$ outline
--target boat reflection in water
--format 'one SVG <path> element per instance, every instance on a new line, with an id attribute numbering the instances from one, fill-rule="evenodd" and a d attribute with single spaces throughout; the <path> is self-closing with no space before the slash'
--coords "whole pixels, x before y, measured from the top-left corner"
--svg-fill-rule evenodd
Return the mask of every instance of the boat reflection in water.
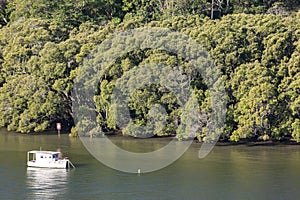
<path id="1" fill-rule="evenodd" d="M 67 187 L 69 176 L 71 172 L 71 171 L 64 169 L 58 169 L 40 168 L 28 167 L 27 170 L 27 187 L 29 190 L 27 194 L 28 194 L 28 199 L 58 199 L 63 198 L 67 191 Z"/>

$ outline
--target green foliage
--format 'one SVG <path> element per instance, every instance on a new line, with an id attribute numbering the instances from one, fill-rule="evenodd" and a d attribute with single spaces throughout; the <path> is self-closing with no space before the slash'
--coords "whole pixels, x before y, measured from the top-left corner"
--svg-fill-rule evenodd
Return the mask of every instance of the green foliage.
<path id="1" fill-rule="evenodd" d="M 72 137 L 78 137 L 79 136 L 77 132 L 76 127 L 73 126 L 71 129 L 69 136 Z"/>
<path id="2" fill-rule="evenodd" d="M 185 0 L 175 1 L 161 0 L 139 1 L 125 0 L 121 1 L 75 0 L 50 1 L 40 0 L 30 1 L 28 0 L 0 1 L 0 125 L 19 132 L 42 131 L 51 127 L 58 119 L 73 125 L 72 100 L 73 79 L 82 74 L 78 74 L 85 58 L 112 33 L 145 26 L 166 28 L 188 35 L 208 50 L 217 68 L 221 70 L 227 94 L 224 98 L 228 100 L 226 116 L 222 139 L 236 141 L 243 139 L 254 140 L 279 140 L 291 137 L 300 143 L 299 123 L 300 117 L 300 11 L 293 13 L 299 6 L 299 1 L 275 0 L 270 1 L 260 0 L 227 1 L 212 6 L 210 1 L 199 0 L 195 1 Z M 168 52 L 156 49 L 145 49 L 133 51 L 119 57 L 100 77 L 100 82 L 94 97 L 96 115 L 96 122 L 104 132 L 121 130 L 116 121 L 115 104 L 111 102 L 111 96 L 116 85 L 141 82 L 151 73 L 158 76 L 160 71 L 145 71 L 142 77 L 137 77 L 130 70 L 139 65 L 160 64 L 170 67 L 181 66 L 185 75 L 189 75 L 193 98 L 186 106 L 186 110 L 182 109 L 175 95 L 159 84 L 144 84 L 132 93 L 126 105 L 129 109 L 131 120 L 122 133 L 136 137 L 154 134 L 160 136 L 175 135 L 181 140 L 197 136 L 200 141 L 209 141 L 219 134 L 221 130 L 216 130 L 211 134 L 211 94 L 201 75 L 195 71 L 192 66 L 179 56 Z M 95 123 L 90 119 L 85 119 L 81 121 L 83 130 L 87 130 Z M 188 130 L 191 124 L 199 124 L 198 130 Z M 201 112 L 200 116 L 190 115 L 196 108 Z M 213 76 L 214 72 L 207 69 L 206 73 Z M 193 108 L 195 102 L 200 106 Z M 76 135 L 73 128 L 71 135 Z M 125 82 L 124 75 L 129 77 Z"/>
<path id="3" fill-rule="evenodd" d="M 60 98 L 54 92 L 50 91 L 45 82 L 41 79 L 37 77 L 25 75 L 20 75 L 11 79 L 0 88 L 1 109 L 0 113 L 2 126 L 7 126 L 9 130 L 15 130 L 23 133 L 28 132 L 32 130 L 38 131 L 45 130 L 50 124 L 54 116 L 59 114 L 58 111 L 60 110 L 61 104 Z"/>
<path id="4" fill-rule="evenodd" d="M 243 65 L 239 67 L 235 74 L 236 76 L 232 79 L 235 92 L 233 93 L 234 97 L 238 100 L 235 106 L 234 113 L 234 117 L 237 124 L 237 129 L 232 132 L 231 139 L 235 141 L 239 138 L 257 138 L 264 135 L 271 135 L 271 128 L 273 125 L 271 120 L 274 112 L 275 112 L 276 98 L 275 94 L 276 89 L 272 83 L 271 73 L 265 68 L 263 67 L 257 62 L 252 65 Z"/>
<path id="5" fill-rule="evenodd" d="M 6 1 L 8 0 L 1 0 L 0 3 L 0 27 L 1 29 L 3 25 L 4 27 L 8 22 L 8 20 L 9 16 L 8 18 L 9 13 L 6 11 L 8 2 Z"/>
<path id="6" fill-rule="evenodd" d="M 294 139 L 298 142 L 300 142 L 300 120 L 298 119 L 296 119 L 294 123 L 292 125 L 292 131 L 293 129 L 292 135 Z"/>
<path id="7" fill-rule="evenodd" d="M 10 20 L 14 22 L 22 18 L 28 19 L 29 18 L 39 18 L 43 19 L 48 20 L 65 28 L 68 30 L 72 30 L 74 27 L 78 27 L 83 23 L 87 21 L 91 21 L 97 23 L 103 23 L 107 20 L 118 18 L 122 18 L 124 14 L 123 13 L 121 7 L 121 1 L 88 0 L 87 1 L 75 0 L 48 1 L 47 0 L 15 0 L 13 1 L 9 1 L 7 7 L 10 14 Z"/>

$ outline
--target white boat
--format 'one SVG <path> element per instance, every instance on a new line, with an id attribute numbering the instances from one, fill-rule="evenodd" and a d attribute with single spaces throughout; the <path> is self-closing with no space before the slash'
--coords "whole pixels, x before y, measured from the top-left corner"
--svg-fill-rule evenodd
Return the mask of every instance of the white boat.
<path id="1" fill-rule="evenodd" d="M 34 150 L 32 151 L 27 152 L 27 166 L 30 167 L 50 168 L 65 168 L 63 169 L 75 168 L 75 167 L 68 158 L 60 158 L 61 152 L 49 151 L 42 151 Z"/>

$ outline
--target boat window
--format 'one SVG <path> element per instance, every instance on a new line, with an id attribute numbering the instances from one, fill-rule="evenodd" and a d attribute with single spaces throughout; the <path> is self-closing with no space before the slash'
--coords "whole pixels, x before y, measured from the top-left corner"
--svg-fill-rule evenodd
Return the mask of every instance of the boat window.
<path id="1" fill-rule="evenodd" d="M 43 158 L 43 155 L 41 155 L 40 158 Z"/>
<path id="2" fill-rule="evenodd" d="M 58 154 L 54 154 L 53 157 L 53 159 L 58 160 Z"/>

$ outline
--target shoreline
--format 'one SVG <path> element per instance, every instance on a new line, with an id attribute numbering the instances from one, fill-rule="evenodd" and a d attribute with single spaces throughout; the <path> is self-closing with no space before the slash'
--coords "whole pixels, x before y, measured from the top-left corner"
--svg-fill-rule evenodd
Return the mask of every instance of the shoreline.
<path id="1" fill-rule="evenodd" d="M 215 146 L 250 146 L 248 147 L 255 146 L 274 146 L 285 145 L 289 146 L 291 145 L 295 146 L 300 145 L 300 143 L 297 143 L 295 140 L 291 139 L 285 139 L 281 141 L 275 141 L 271 140 L 265 141 L 245 140 L 242 140 L 238 142 L 224 141 L 218 141 Z M 8 131 L 6 128 L 2 127 L 1 129 L 0 127 L 0 132 L 4 133 L 5 134 L 12 134 L 25 136 L 26 135 L 31 136 L 44 135 L 66 135 L 71 138 L 73 136 L 69 136 L 69 132 L 67 131 L 63 131 L 59 134 L 58 134 L 56 130 L 49 130 L 41 132 L 27 133 L 21 133 L 13 131 Z M 116 134 L 108 133 L 110 134 L 105 134 L 106 137 L 111 138 L 121 138 L 131 140 L 148 140 L 148 139 L 164 141 L 167 140 L 171 141 L 176 136 L 157 136 L 146 138 L 138 138 L 120 134 L 122 133 L 114 133 Z M 196 139 L 194 139 L 193 143 L 198 144 L 203 144 L 203 142 L 200 142 Z M 79 136 L 75 137 L 73 138 L 79 138 Z"/>
<path id="2" fill-rule="evenodd" d="M 287 146 L 295 146 L 300 145 L 300 143 L 296 143 L 298 142 L 292 140 L 276 141 L 268 140 L 270 141 L 250 141 L 232 142 L 224 142 L 220 141 L 216 143 L 216 146 L 238 146 L 240 145 L 252 147 L 250 146 L 278 146 L 282 145 Z"/>

